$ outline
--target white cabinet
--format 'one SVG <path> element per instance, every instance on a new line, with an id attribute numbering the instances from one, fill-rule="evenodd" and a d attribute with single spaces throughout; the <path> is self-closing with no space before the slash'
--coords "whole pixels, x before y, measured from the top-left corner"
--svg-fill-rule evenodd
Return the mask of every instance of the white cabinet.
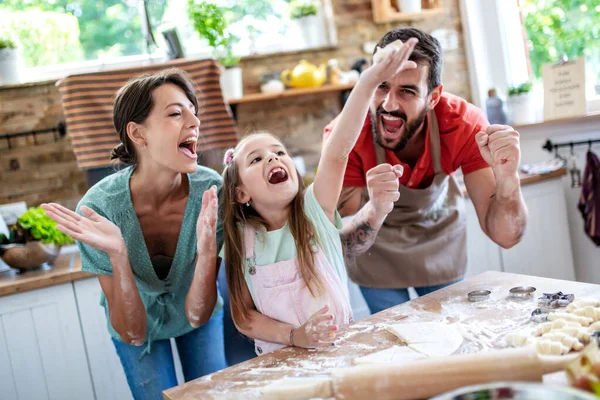
<path id="1" fill-rule="evenodd" d="M 4 400 L 54 399 L 58 400 L 71 399 L 83 400 L 95 398 L 90 377 L 86 355 L 72 284 L 66 283 L 55 286 L 0 298 L 0 397 Z"/>
<path id="2" fill-rule="evenodd" d="M 575 280 L 575 276 L 564 188 L 561 180 L 555 179 L 539 183 L 524 186 L 522 190 L 529 213 L 526 231 L 520 243 L 510 249 L 501 251 L 504 271 L 551 278 L 569 280 Z"/>
<path id="3" fill-rule="evenodd" d="M 503 249 L 491 241 L 480 228 L 474 208 L 471 202 L 467 201 L 467 244 L 469 261 L 468 265 L 467 276 L 474 275 L 488 270 L 492 270 L 536 276 L 568 280 L 575 280 L 573 258 L 567 216 L 567 211 L 563 184 L 560 179 L 555 179 L 527 185 L 522 187 L 523 196 L 529 212 L 526 230 L 521 242 L 510 249 Z"/>
<path id="4" fill-rule="evenodd" d="M 97 400 L 108 400 L 119 399 L 128 400 L 132 398 L 123 369 L 107 329 L 107 322 L 104 310 L 99 303 L 101 289 L 98 279 L 94 278 L 73 282 L 80 314 L 81 327 L 85 340 L 89 364 L 89 370 L 91 374 Z"/>

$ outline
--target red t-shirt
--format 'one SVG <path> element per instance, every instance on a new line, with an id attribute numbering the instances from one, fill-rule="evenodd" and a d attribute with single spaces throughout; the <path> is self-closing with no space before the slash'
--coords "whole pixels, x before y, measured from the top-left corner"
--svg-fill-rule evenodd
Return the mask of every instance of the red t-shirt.
<path id="1" fill-rule="evenodd" d="M 442 169 L 447 174 L 452 174 L 461 166 L 464 175 L 489 166 L 482 158 L 474 136 L 480 131 L 484 131 L 490 125 L 481 110 L 461 98 L 448 93 L 442 93 L 440 100 L 435 108 L 440 132 L 441 156 Z M 377 165 L 370 118 L 367 116 L 358 140 L 350 154 L 344 178 L 343 186 L 366 187 L 366 172 Z M 399 183 L 411 188 L 421 188 L 429 186 L 433 180 L 434 170 L 431 154 L 429 125 L 427 125 L 424 153 L 419 158 L 413 169 L 401 161 L 392 150 L 385 149 L 386 162 L 392 165 L 400 164 L 405 168 Z M 324 140 L 328 137 L 337 121 L 339 115 L 325 127 L 324 134 Z"/>

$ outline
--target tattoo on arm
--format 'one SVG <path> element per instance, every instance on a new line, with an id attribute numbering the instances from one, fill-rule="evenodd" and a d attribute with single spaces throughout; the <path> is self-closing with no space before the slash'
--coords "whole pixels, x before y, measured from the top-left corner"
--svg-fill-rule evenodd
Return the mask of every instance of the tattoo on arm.
<path id="1" fill-rule="evenodd" d="M 366 252 L 373 244 L 376 238 L 379 229 L 374 229 L 369 222 L 365 212 L 364 206 L 357 214 L 351 217 L 346 218 L 350 220 L 348 226 L 344 226 L 340 233 L 342 242 L 345 250 L 345 254 L 347 258 L 354 258 Z"/>

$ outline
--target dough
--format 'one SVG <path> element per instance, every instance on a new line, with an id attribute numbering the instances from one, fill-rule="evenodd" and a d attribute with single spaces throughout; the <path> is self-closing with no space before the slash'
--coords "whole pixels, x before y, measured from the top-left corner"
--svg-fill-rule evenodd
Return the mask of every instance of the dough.
<path id="1" fill-rule="evenodd" d="M 590 338 L 589 334 L 586 328 L 580 327 L 564 326 L 566 327 L 558 329 L 550 331 L 553 333 L 563 333 L 575 338 L 585 344 L 589 343 Z"/>
<path id="2" fill-rule="evenodd" d="M 386 58 L 388 54 L 392 52 L 394 50 L 398 49 L 402 46 L 403 42 L 401 40 L 397 40 L 391 43 L 390 43 L 383 48 L 379 47 L 378 46 L 373 57 L 373 64 L 375 64 L 381 61 Z"/>
<path id="3" fill-rule="evenodd" d="M 583 298 L 585 299 L 580 299 L 573 302 L 568 305 L 567 304 L 566 311 L 568 312 L 572 312 L 576 309 L 589 306 L 594 307 L 600 307 L 600 301 L 596 299 L 588 298 Z"/>
<path id="4" fill-rule="evenodd" d="M 568 321 L 564 319 L 556 319 L 556 320 L 549 322 L 540 323 L 536 328 L 536 336 L 540 336 L 554 329 L 558 329 L 566 327 L 581 327 L 580 323 L 573 321 Z"/>
<path id="5" fill-rule="evenodd" d="M 331 378 L 326 376 L 314 376 L 312 377 L 286 377 L 280 380 L 274 382 L 266 386 L 261 390 L 262 394 L 262 398 L 267 399 L 276 400 L 280 399 L 285 400 L 306 400 L 316 398 L 324 398 L 333 397 L 333 390 Z"/>
<path id="6" fill-rule="evenodd" d="M 590 318 L 595 322 L 599 321 L 600 319 L 600 308 L 596 307 L 588 306 L 584 307 L 575 309 L 572 313 L 576 315 L 577 315 Z"/>
<path id="7" fill-rule="evenodd" d="M 563 332 L 558 332 L 552 331 L 542 335 L 542 339 L 545 339 L 559 342 L 569 348 L 569 350 L 573 350 L 577 351 L 582 350 L 584 346 L 577 338 L 567 334 Z"/>
<path id="8" fill-rule="evenodd" d="M 592 333 L 596 331 L 600 331 L 600 321 L 598 321 L 593 323 L 586 329 L 588 329 L 588 333 L 592 334 Z"/>
<path id="9" fill-rule="evenodd" d="M 523 331 L 517 332 L 512 332 L 508 334 L 504 337 L 504 341 L 511 347 L 520 347 L 532 344 L 534 342 L 534 338 L 527 332 Z"/>
<path id="10" fill-rule="evenodd" d="M 354 364 L 375 364 L 398 363 L 407 362 L 427 358 L 426 355 L 413 350 L 407 346 L 398 346 L 396 345 L 387 349 L 354 359 Z"/>
<path id="11" fill-rule="evenodd" d="M 571 350 L 559 342 L 546 339 L 539 339 L 536 344 L 536 349 L 539 354 L 548 355 L 561 355 L 566 354 Z"/>
<path id="12" fill-rule="evenodd" d="M 582 326 L 589 326 L 593 321 L 592 319 L 583 316 L 579 316 L 571 313 L 563 312 L 555 312 L 548 314 L 548 320 L 551 321 L 562 319 L 569 321 L 579 322 Z"/>
<path id="13" fill-rule="evenodd" d="M 395 335 L 403 342 L 407 344 L 410 348 L 430 357 L 435 357 L 451 355 L 459 348 L 463 341 L 462 335 L 451 325 L 433 322 L 424 322 L 422 323 L 410 323 L 390 325 L 383 325 L 384 329 Z"/>

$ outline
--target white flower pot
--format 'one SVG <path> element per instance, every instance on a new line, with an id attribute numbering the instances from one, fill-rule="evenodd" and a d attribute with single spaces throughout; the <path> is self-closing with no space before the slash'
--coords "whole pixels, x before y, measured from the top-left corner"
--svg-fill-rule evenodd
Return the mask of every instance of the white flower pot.
<path id="1" fill-rule="evenodd" d="M 316 15 L 304 17 L 290 21 L 290 24 L 286 36 L 291 43 L 294 49 L 302 49 L 322 47 L 328 43 L 320 13 Z"/>
<path id="2" fill-rule="evenodd" d="M 10 49 L 6 48 L 4 49 L 0 49 L 0 84 L 11 84 L 20 83 L 21 58 L 17 49 Z"/>
<path id="3" fill-rule="evenodd" d="M 422 11 L 421 0 L 397 0 L 397 6 L 400 12 L 403 13 L 418 13 Z"/>
<path id="4" fill-rule="evenodd" d="M 534 98 L 532 92 L 516 95 L 508 96 L 507 101 L 507 107 L 509 115 L 509 119 L 513 125 L 522 125 L 536 123 L 536 108 L 533 100 Z"/>
<path id="5" fill-rule="evenodd" d="M 237 99 L 242 98 L 243 94 L 242 71 L 240 67 L 230 67 L 222 70 L 220 78 L 220 83 L 222 91 L 223 96 L 225 100 Z"/>

